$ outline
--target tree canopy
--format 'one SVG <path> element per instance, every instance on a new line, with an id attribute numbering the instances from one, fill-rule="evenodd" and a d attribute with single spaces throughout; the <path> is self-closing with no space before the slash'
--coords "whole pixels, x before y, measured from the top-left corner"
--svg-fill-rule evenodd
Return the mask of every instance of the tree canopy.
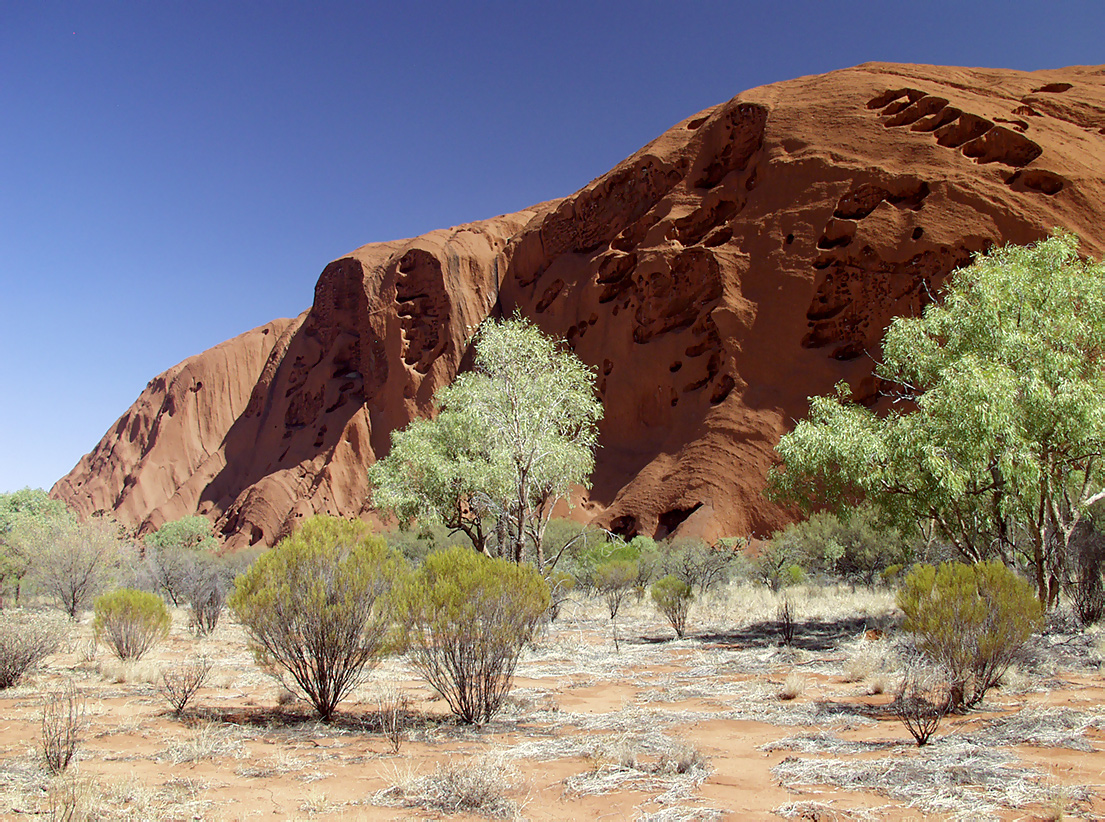
<path id="1" fill-rule="evenodd" d="M 1040 600 L 1052 600 L 1065 573 L 1071 534 L 1089 506 L 1103 496 L 1102 452 L 1105 446 L 1105 265 L 1080 258 L 1075 237 L 1057 233 L 1033 246 L 996 248 L 950 276 L 942 301 L 929 306 L 920 317 L 895 318 L 887 332 L 876 373 L 894 403 L 889 413 L 879 414 L 850 400 L 847 385 L 838 385 L 836 395 L 811 398 L 810 414 L 777 447 L 782 461 L 772 480 L 776 494 L 808 508 L 826 506 L 839 512 L 865 498 L 898 523 L 927 527 L 970 560 L 998 557 L 1008 564 L 1026 563 L 1033 571 Z"/>
<path id="2" fill-rule="evenodd" d="M 441 522 L 468 535 L 477 549 L 490 554 L 492 547 L 500 554 L 521 562 L 529 544 L 538 567 L 544 567 L 544 534 L 556 502 L 566 497 L 572 485 L 588 485 L 603 406 L 595 397 L 593 372 L 576 357 L 523 318 L 486 322 L 476 334 L 474 367 L 435 395 L 438 412 L 434 419 L 413 421 L 407 428 L 392 433 L 392 451 L 369 470 L 374 505 L 408 522 L 415 518 Z"/>
<path id="3" fill-rule="evenodd" d="M 30 567 L 32 537 L 36 529 L 51 521 L 69 521 L 74 517 L 63 502 L 51 499 L 43 489 L 24 488 L 18 491 L 0 494 L 0 606 L 3 605 L 4 589 L 14 581 L 17 599 L 22 580 Z"/>

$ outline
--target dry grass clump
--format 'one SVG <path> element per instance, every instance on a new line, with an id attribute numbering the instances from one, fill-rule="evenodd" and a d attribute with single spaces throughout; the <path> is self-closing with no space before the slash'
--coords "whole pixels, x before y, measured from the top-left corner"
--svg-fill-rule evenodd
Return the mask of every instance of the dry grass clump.
<path id="1" fill-rule="evenodd" d="M 1010 754 L 966 741 L 945 739 L 924 748 L 913 749 L 906 755 L 860 760 L 788 757 L 771 771 L 785 787 L 824 785 L 851 791 L 870 791 L 903 801 L 926 814 L 959 815 L 972 818 L 996 815 L 1001 808 L 1021 808 L 1047 802 L 1053 794 L 1043 774 L 1035 770 L 1018 766 L 1018 760 Z M 1089 792 L 1076 789 L 1078 802 L 1089 798 Z"/>
<path id="2" fill-rule="evenodd" d="M 585 773 L 572 776 L 565 780 L 566 790 L 579 795 L 599 795 L 621 790 L 662 791 L 668 801 L 689 796 L 692 790 L 706 778 L 711 771 L 708 759 L 696 748 L 658 733 L 623 734 L 615 737 L 602 737 L 592 741 L 587 756 L 593 765 Z"/>
<path id="3" fill-rule="evenodd" d="M 499 756 L 489 756 L 460 758 L 437 764 L 433 773 L 420 775 L 412 771 L 402 772 L 395 768 L 392 777 L 392 786 L 373 795 L 370 800 L 374 805 L 418 807 L 450 813 L 474 814 L 492 818 L 515 818 L 520 807 L 507 795 L 514 790 L 519 776 L 517 771 Z"/>
<path id="4" fill-rule="evenodd" d="M 213 723 L 202 723 L 191 734 L 184 736 L 174 736 L 165 754 L 174 765 L 187 763 L 200 762 L 226 756 L 242 757 L 245 753 L 242 741 L 231 729 L 219 726 Z"/>
<path id="5" fill-rule="evenodd" d="M 888 675 L 895 671 L 899 665 L 898 656 L 889 638 L 868 639 L 865 635 L 844 646 L 845 658 L 842 675 L 843 682 L 868 682 L 870 689 L 877 681 L 881 681 L 881 685 L 871 693 L 881 693 L 887 690 Z"/>
<path id="6" fill-rule="evenodd" d="M 96 661 L 95 669 L 107 682 L 118 684 L 132 684 L 155 685 L 159 682 L 161 675 L 161 668 L 152 661 L 124 660 L 113 657 Z"/>
<path id="7" fill-rule="evenodd" d="M 67 624 L 63 617 L 47 613 L 19 611 L 0 611 L 0 690 L 14 686 L 44 659 L 58 650 L 67 637 Z"/>
<path id="8" fill-rule="evenodd" d="M 1091 727 L 1101 728 L 1105 723 L 1105 714 L 1088 714 L 1068 708 L 1053 708 L 1028 706 L 1008 715 L 989 720 L 978 730 L 966 735 L 973 743 L 985 746 L 1015 746 L 1024 744 L 1048 748 L 1063 748 L 1090 753 L 1096 750 L 1084 733 Z"/>
<path id="9" fill-rule="evenodd" d="M 637 822 L 713 822 L 723 819 L 728 812 L 714 808 L 690 806 L 669 806 L 652 813 L 644 813 L 637 817 Z"/>
<path id="10" fill-rule="evenodd" d="M 778 694 L 779 700 L 788 701 L 795 699 L 803 694 L 805 690 L 807 682 L 805 677 L 797 671 L 790 671 L 779 689 Z"/>
<path id="11" fill-rule="evenodd" d="M 789 736 L 763 745 L 760 749 L 766 752 L 779 751 L 793 751 L 803 753 L 816 753 L 849 754 L 862 753 L 894 747 L 897 743 L 892 741 L 870 742 L 845 739 L 827 732 L 816 732 L 818 733 Z"/>

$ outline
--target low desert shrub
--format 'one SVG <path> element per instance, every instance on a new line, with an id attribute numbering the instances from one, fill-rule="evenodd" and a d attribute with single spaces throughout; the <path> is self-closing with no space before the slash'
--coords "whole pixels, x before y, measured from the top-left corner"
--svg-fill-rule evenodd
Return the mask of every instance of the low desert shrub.
<path id="1" fill-rule="evenodd" d="M 935 732 L 949 708 L 949 693 L 947 677 L 938 670 L 925 669 L 914 667 L 905 672 L 893 703 L 892 708 L 895 714 L 914 738 L 918 747 L 924 746 Z"/>
<path id="2" fill-rule="evenodd" d="M 780 627 L 781 638 L 784 644 L 789 647 L 792 644 L 795 637 L 797 627 L 796 616 L 796 609 L 790 597 L 784 597 L 778 608 L 778 619 Z"/>
<path id="3" fill-rule="evenodd" d="M 946 561 L 938 567 L 918 564 L 907 576 L 898 594 L 898 603 L 905 615 L 904 629 L 913 634 L 918 648 L 929 661 L 946 669 L 949 677 L 949 711 L 956 712 L 976 705 L 999 679 L 1042 620 L 1042 608 L 1029 583 L 998 560 L 968 564 Z"/>
<path id="4" fill-rule="evenodd" d="M 171 706 L 174 717 L 181 718 L 188 704 L 206 681 L 212 668 L 212 662 L 206 657 L 200 657 L 195 659 L 183 661 L 172 667 L 162 671 L 158 691 Z"/>
<path id="5" fill-rule="evenodd" d="M 727 538 L 711 545 L 697 539 L 676 539 L 661 552 L 661 574 L 673 575 L 695 590 L 699 597 L 705 596 L 710 590 L 723 586 L 737 570 L 747 573 L 748 563 L 743 551 L 748 541 L 737 538 Z"/>
<path id="6" fill-rule="evenodd" d="M 66 638 L 67 628 L 65 621 L 49 613 L 19 611 L 0 611 L 0 690 L 15 686 L 27 672 L 31 670 L 46 657 L 55 652 Z"/>
<path id="7" fill-rule="evenodd" d="M 189 629 L 197 636 L 207 636 L 214 631 L 225 608 L 228 592 L 228 582 L 221 568 L 213 561 L 197 563 L 188 590 Z"/>
<path id="8" fill-rule="evenodd" d="M 376 712 L 379 729 L 390 744 L 393 754 L 398 754 L 411 719 L 411 700 L 407 694 L 395 687 L 389 686 L 378 693 L 376 700 Z"/>
<path id="9" fill-rule="evenodd" d="M 84 722 L 84 702 L 78 690 L 70 683 L 65 686 L 48 694 L 43 708 L 41 727 L 41 751 L 44 765 L 48 772 L 55 775 L 63 772 L 73 760 L 79 745 Z"/>
<path id="10" fill-rule="evenodd" d="M 617 616 L 622 604 L 637 584 L 640 572 L 640 566 L 637 560 L 614 559 L 603 563 L 595 568 L 592 577 L 594 587 L 604 599 L 612 622 L 615 648 L 620 649 L 617 627 Z"/>
<path id="11" fill-rule="evenodd" d="M 550 599 L 549 618 L 552 623 L 558 618 L 563 605 L 569 598 L 576 585 L 576 579 L 567 572 L 554 569 L 546 574 L 546 579 L 550 592 Z"/>
<path id="12" fill-rule="evenodd" d="M 159 595 L 132 589 L 120 589 L 95 599 L 93 629 L 97 639 L 105 642 L 120 660 L 138 660 L 156 644 L 168 635 L 171 624 L 171 617 L 165 604 Z"/>
<path id="13" fill-rule="evenodd" d="M 453 713 L 464 723 L 480 723 L 488 720 L 497 712 L 510 688 L 523 647 L 531 641 L 551 602 L 548 585 L 535 568 L 501 559 L 491 559 L 470 549 L 455 547 L 430 555 L 405 587 L 402 599 L 408 634 L 411 662 L 420 675 L 445 699 Z"/>
<path id="14" fill-rule="evenodd" d="M 331 718 L 338 704 L 358 683 L 366 666 L 375 663 L 387 648 L 386 639 L 393 624 L 392 594 L 402 573 L 402 562 L 381 537 L 372 535 L 367 523 L 317 515 L 307 520 L 300 530 L 260 557 L 237 581 L 228 605 L 246 631 L 259 665 L 283 683 L 302 692 L 325 722 Z"/>
<path id="15" fill-rule="evenodd" d="M 667 619 L 675 631 L 678 638 L 683 638 L 685 634 L 688 614 L 690 605 L 694 598 L 694 594 L 689 584 L 683 580 L 673 575 L 668 575 L 654 583 L 651 590 L 652 599 L 658 609 Z"/>

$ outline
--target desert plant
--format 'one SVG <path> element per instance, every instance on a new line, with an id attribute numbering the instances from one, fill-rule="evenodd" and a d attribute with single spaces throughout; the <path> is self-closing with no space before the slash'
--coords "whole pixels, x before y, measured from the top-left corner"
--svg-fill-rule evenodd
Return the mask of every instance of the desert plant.
<path id="1" fill-rule="evenodd" d="M 48 694 L 43 709 L 41 728 L 41 749 L 44 765 L 51 774 L 60 774 L 69 766 L 77 751 L 84 722 L 84 704 L 82 696 L 71 682 L 63 687 Z"/>
<path id="2" fill-rule="evenodd" d="M 780 626 L 780 632 L 783 643 L 787 646 L 792 645 L 796 631 L 796 610 L 791 598 L 788 596 L 783 598 L 782 602 L 778 607 L 778 619 Z"/>
<path id="3" fill-rule="evenodd" d="M 779 690 L 778 695 L 780 700 L 787 701 L 795 699 L 805 691 L 806 683 L 806 679 L 798 671 L 791 671 L 786 677 Z"/>
<path id="4" fill-rule="evenodd" d="M 132 589 L 120 589 L 95 599 L 93 629 L 98 640 L 103 640 L 120 660 L 137 660 L 168 635 L 171 624 L 171 617 L 163 600 L 158 595 Z"/>
<path id="5" fill-rule="evenodd" d="M 212 668 L 212 662 L 206 657 L 202 656 L 195 659 L 183 661 L 172 667 L 162 671 L 158 690 L 170 705 L 174 716 L 180 718 L 196 693 L 205 683 Z"/>
<path id="6" fill-rule="evenodd" d="M 56 651 L 66 636 L 66 627 L 60 618 L 38 612 L 6 611 L 0 613 L 0 690 L 16 685 L 24 675 L 46 657 Z"/>
<path id="7" fill-rule="evenodd" d="M 310 701 L 321 719 L 329 722 L 338 704 L 359 681 L 366 666 L 375 663 L 386 649 L 385 637 L 393 623 L 390 597 L 402 572 L 402 560 L 362 522 L 318 515 L 307 520 L 299 531 L 259 558 L 246 573 L 238 578 L 228 604 L 247 632 L 259 665 L 286 685 L 298 688 Z"/>
<path id="8" fill-rule="evenodd" d="M 659 611 L 666 617 L 676 633 L 678 638 L 683 638 L 685 634 L 688 613 L 690 605 L 694 598 L 694 594 L 689 584 L 683 580 L 673 575 L 668 575 L 654 583 L 651 589 L 651 596 Z"/>
<path id="9" fill-rule="evenodd" d="M 410 720 L 410 713 L 411 701 L 408 695 L 399 689 L 389 685 L 377 695 L 376 704 L 376 713 L 380 731 L 390 743 L 393 754 L 398 754 Z"/>
<path id="10" fill-rule="evenodd" d="M 947 679 L 939 670 L 924 669 L 913 667 L 906 671 L 903 677 L 892 706 L 894 713 L 912 735 L 919 747 L 926 745 L 940 723 L 949 708 L 949 691 Z"/>
<path id="11" fill-rule="evenodd" d="M 616 650 L 621 650 L 617 630 L 617 615 L 624 600 L 634 589 L 640 572 L 638 562 L 630 560 L 616 559 L 603 563 L 595 568 L 592 578 L 595 589 L 600 592 L 607 606 L 613 628 L 613 635 Z"/>
<path id="12" fill-rule="evenodd" d="M 212 561 L 201 561 L 196 563 L 188 589 L 189 629 L 198 636 L 206 636 L 214 631 L 225 607 L 228 593 L 228 584 L 220 568 Z"/>
<path id="13" fill-rule="evenodd" d="M 512 683 L 514 672 L 524 646 L 532 640 L 550 604 L 549 586 L 533 566 L 489 558 L 467 548 L 455 547 L 430 555 L 411 580 L 403 595 L 403 608 L 409 628 L 408 636 L 412 665 L 447 702 L 455 715 L 466 724 L 488 721 L 499 709 Z"/>
<path id="14" fill-rule="evenodd" d="M 905 614 L 904 629 L 913 634 L 919 650 L 932 662 L 946 669 L 949 677 L 949 711 L 956 712 L 977 705 L 1013 661 L 1017 653 L 1042 622 L 1042 609 L 1029 583 L 997 560 L 969 564 L 948 561 L 937 568 L 930 565 L 917 565 L 907 576 L 898 594 L 898 605 Z"/>
<path id="15" fill-rule="evenodd" d="M 576 581 L 572 575 L 565 571 L 555 569 L 546 573 L 545 578 L 550 591 L 550 599 L 549 616 L 550 622 L 555 622 L 559 615 L 563 604 L 567 601 L 575 587 Z"/>
<path id="16" fill-rule="evenodd" d="M 95 518 L 85 524 L 69 518 L 56 518 L 28 524 L 24 538 L 27 556 L 31 558 L 29 575 L 42 591 L 55 600 L 71 619 L 75 619 L 94 597 L 109 587 L 117 579 L 121 567 L 130 550 L 120 539 L 118 525 L 108 520 Z"/>
<path id="17" fill-rule="evenodd" d="M 662 568 L 669 574 L 673 575 L 695 590 L 700 598 L 712 589 L 728 581 L 734 569 L 747 562 L 742 551 L 748 541 L 738 538 L 727 538 L 709 546 L 699 539 L 676 539 L 662 554 Z"/>

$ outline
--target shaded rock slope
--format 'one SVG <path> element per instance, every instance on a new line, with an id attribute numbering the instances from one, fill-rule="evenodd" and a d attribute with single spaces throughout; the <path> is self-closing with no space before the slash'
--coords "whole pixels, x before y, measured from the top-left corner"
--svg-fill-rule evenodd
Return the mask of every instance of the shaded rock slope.
<path id="1" fill-rule="evenodd" d="M 273 543 L 311 512 L 367 514 L 365 468 L 388 449 L 390 431 L 431 410 L 431 396 L 463 367 L 469 330 L 485 318 L 520 312 L 567 342 L 596 371 L 606 411 L 592 492 L 579 496 L 577 512 L 625 534 L 765 534 L 787 517 L 760 496 L 776 442 L 807 409 L 807 397 L 846 379 L 864 401 L 877 397 L 871 368 L 883 330 L 893 315 L 919 311 L 949 272 L 994 243 L 1030 243 L 1057 225 L 1078 233 L 1088 254 L 1105 253 L 1105 66 L 1029 72 L 868 63 L 859 67 L 757 88 L 686 119 L 578 193 L 517 213 L 394 242 L 367 245 L 329 264 L 320 275 L 311 308 L 295 320 L 278 320 L 206 351 L 158 376 L 94 449 L 51 492 L 84 515 L 103 510 L 144 529 L 196 512 L 211 517 L 231 548 Z"/>

